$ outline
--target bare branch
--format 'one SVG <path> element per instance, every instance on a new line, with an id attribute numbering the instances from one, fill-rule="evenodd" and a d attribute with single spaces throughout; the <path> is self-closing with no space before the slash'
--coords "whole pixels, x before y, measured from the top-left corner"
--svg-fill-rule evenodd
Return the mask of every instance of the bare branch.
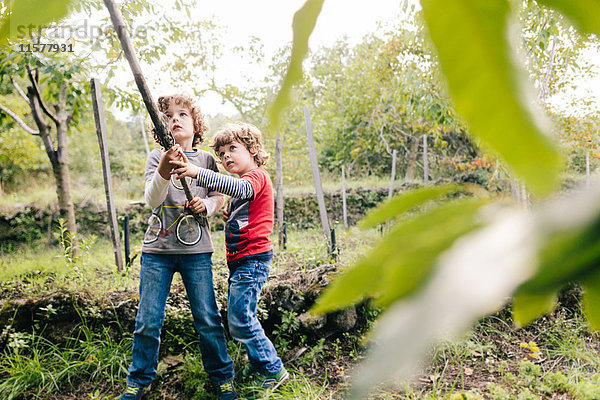
<path id="1" fill-rule="evenodd" d="M 27 64 L 27 72 L 36 96 L 39 100 L 40 105 L 45 114 L 54 121 L 54 123 L 58 124 L 58 118 L 49 110 L 44 101 L 41 95 L 41 92 L 38 85 L 36 77 L 34 77 L 29 66 Z"/>
<path id="2" fill-rule="evenodd" d="M 10 76 L 10 78 L 11 82 L 20 96 L 28 103 L 29 103 L 29 101 L 25 93 L 24 92 L 16 82 L 12 76 Z"/>
<path id="3" fill-rule="evenodd" d="M 210 87 L 207 90 L 213 91 L 219 95 L 225 100 L 232 104 L 238 112 L 244 121 L 248 120 L 246 113 L 243 111 L 242 106 L 239 102 L 235 101 L 235 98 L 228 94 L 223 90 L 217 86 L 213 77 L 210 83 Z"/>
<path id="4" fill-rule="evenodd" d="M 1 104 L 0 105 L 0 110 L 1 110 L 5 113 L 11 117 L 28 133 L 34 135 L 39 135 L 39 131 L 37 131 L 28 126 L 24 121 L 20 118 L 11 110 Z"/>

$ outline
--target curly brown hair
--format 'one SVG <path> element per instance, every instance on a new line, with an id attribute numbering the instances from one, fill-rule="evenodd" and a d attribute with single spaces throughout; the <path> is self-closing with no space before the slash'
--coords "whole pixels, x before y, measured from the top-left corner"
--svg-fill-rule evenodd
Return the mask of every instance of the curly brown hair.
<path id="1" fill-rule="evenodd" d="M 221 147 L 236 141 L 244 145 L 250 153 L 254 156 L 254 160 L 259 167 L 266 164 L 270 156 L 265 150 L 262 143 L 262 136 L 260 130 L 254 125 L 246 123 L 227 124 L 225 127 L 217 132 L 213 138 L 210 146 L 218 157 L 218 149 Z"/>
<path id="2" fill-rule="evenodd" d="M 203 142 L 208 131 L 208 125 L 200 108 L 196 103 L 195 99 L 188 95 L 183 93 L 173 94 L 174 95 L 160 96 L 158 99 L 157 106 L 160 112 L 164 115 L 173 101 L 178 106 L 188 108 L 193 119 L 194 131 L 194 137 L 192 147 L 195 147 Z M 153 126 L 151 122 L 150 127 L 153 134 L 155 141 L 160 144 Z"/>

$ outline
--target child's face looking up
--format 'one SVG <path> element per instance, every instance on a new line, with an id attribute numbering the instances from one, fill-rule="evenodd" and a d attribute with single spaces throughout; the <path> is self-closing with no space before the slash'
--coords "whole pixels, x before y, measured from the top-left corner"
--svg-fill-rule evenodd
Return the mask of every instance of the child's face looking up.
<path id="1" fill-rule="evenodd" d="M 188 108 L 175 104 L 172 101 L 165 113 L 169 120 L 169 126 L 176 143 L 180 145 L 184 151 L 191 151 L 194 137 L 194 125 L 192 116 L 190 111 Z"/>
<path id="2" fill-rule="evenodd" d="M 241 176 L 253 169 L 257 168 L 257 165 L 254 159 L 254 154 L 250 153 L 246 146 L 236 141 L 230 143 L 219 147 L 216 152 L 219 157 L 222 164 L 227 172 L 236 174 L 236 175 Z"/>

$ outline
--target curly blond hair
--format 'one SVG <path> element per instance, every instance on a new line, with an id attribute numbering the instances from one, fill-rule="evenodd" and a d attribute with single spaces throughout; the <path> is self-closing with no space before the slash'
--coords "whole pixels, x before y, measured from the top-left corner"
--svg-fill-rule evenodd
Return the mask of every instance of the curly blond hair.
<path id="1" fill-rule="evenodd" d="M 177 105 L 188 109 L 193 120 L 194 132 L 192 147 L 195 147 L 203 142 L 208 131 L 208 125 L 200 108 L 196 103 L 196 100 L 190 96 L 184 93 L 172 94 L 174 95 L 160 96 L 158 99 L 157 106 L 160 112 L 164 115 L 169 108 L 172 102 Z M 153 134 L 155 141 L 160 144 L 153 125 L 151 124 L 150 128 Z"/>
<path id="2" fill-rule="evenodd" d="M 266 164 L 270 156 L 265 150 L 262 143 L 262 136 L 260 130 L 254 125 L 246 123 L 227 124 L 225 127 L 217 132 L 213 138 L 210 146 L 218 157 L 218 149 L 221 147 L 236 141 L 244 145 L 250 153 L 254 156 L 254 160 L 259 167 Z"/>

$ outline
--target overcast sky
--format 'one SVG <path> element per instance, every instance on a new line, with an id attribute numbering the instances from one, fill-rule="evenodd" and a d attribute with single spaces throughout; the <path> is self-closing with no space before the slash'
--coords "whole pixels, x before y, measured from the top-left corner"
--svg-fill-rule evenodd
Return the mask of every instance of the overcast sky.
<path id="1" fill-rule="evenodd" d="M 216 75 L 219 80 L 218 84 L 230 83 L 240 86 L 247 84 L 245 75 L 249 75 L 257 81 L 267 73 L 268 63 L 277 49 L 292 41 L 292 22 L 294 13 L 304 4 L 305 0 L 221 0 L 199 0 L 198 9 L 193 13 L 193 18 L 212 20 L 223 29 L 222 44 L 226 51 Z M 309 42 L 311 49 L 315 50 L 319 47 L 333 44 L 337 40 L 346 36 L 351 43 L 357 43 L 364 35 L 377 30 L 379 26 L 388 27 L 398 23 L 401 17 L 401 8 L 406 0 L 325 0 L 323 8 Z M 572 76 L 569 80 L 573 83 L 572 88 L 560 96 L 549 100 L 561 108 L 571 103 L 570 109 L 588 112 L 600 105 L 600 81 L 597 77 L 600 72 L 600 54 L 588 54 L 591 69 L 597 72 L 594 78 L 583 79 L 579 76 Z M 264 46 L 266 64 L 262 67 L 253 66 L 240 61 L 239 57 L 226 49 L 248 44 L 251 36 L 258 37 Z M 174 81 L 159 83 L 158 78 L 162 72 L 147 68 L 143 70 L 147 76 L 154 97 L 176 91 L 189 90 L 190 85 L 201 84 L 196 82 L 180 82 Z M 235 114 L 235 110 L 229 103 L 222 104 L 222 99 L 217 94 L 209 93 L 199 100 L 205 113 L 213 115 L 220 113 L 231 115 Z M 418 0 L 407 0 L 408 4 L 418 7 Z M 587 100 L 588 104 L 583 108 L 582 100 Z M 129 73 L 125 79 L 132 81 Z"/>
<path id="2" fill-rule="evenodd" d="M 304 0 L 225 0 L 221 1 L 207 0 L 199 0 L 199 8 L 193 17 L 204 19 L 212 19 L 226 31 L 222 40 L 225 47 L 247 44 L 250 36 L 259 37 L 264 46 L 265 52 L 265 60 L 270 61 L 276 50 L 292 41 L 292 22 L 294 13 L 304 4 Z M 337 40 L 346 36 L 350 42 L 356 43 L 366 34 L 376 31 L 379 24 L 389 25 L 399 18 L 401 7 L 405 0 L 326 0 L 316 26 L 310 38 L 309 45 L 314 50 L 321 46 L 333 44 Z M 249 66 L 231 58 L 232 62 L 224 62 L 218 75 L 228 79 L 236 85 L 243 85 L 242 75 L 248 72 Z M 219 113 L 231 114 L 236 112 L 230 104 L 222 104 L 221 98 L 215 94 L 207 94 L 201 101 L 205 112 L 213 115 Z M 163 84 L 155 89 L 159 92 L 173 91 L 173 84 Z M 251 70 L 251 74 L 259 78 L 267 72 L 265 66 L 263 70 Z M 411 0 L 408 4 L 417 4 L 417 0 Z"/>

